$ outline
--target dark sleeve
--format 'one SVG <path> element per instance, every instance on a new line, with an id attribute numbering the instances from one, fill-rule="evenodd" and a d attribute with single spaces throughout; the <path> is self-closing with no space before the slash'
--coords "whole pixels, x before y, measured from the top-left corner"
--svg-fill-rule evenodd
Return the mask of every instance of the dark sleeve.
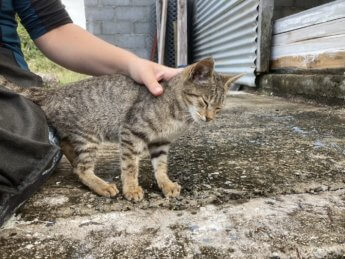
<path id="1" fill-rule="evenodd" d="M 51 30 L 65 24 L 72 23 L 72 21 L 60 0 L 14 0 L 14 7 L 20 18 L 22 23 L 30 35 L 30 37 L 34 40 Z"/>

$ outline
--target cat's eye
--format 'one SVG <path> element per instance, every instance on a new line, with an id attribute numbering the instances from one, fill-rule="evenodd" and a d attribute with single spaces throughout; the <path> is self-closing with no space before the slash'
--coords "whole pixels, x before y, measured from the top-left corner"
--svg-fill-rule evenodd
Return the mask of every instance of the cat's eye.
<path id="1" fill-rule="evenodd" d="M 192 93 L 188 92 L 184 92 L 187 96 L 194 97 L 199 97 L 199 95 Z"/>
<path id="2" fill-rule="evenodd" d="M 208 107 L 208 103 L 203 97 L 201 98 L 203 103 L 206 107 Z"/>

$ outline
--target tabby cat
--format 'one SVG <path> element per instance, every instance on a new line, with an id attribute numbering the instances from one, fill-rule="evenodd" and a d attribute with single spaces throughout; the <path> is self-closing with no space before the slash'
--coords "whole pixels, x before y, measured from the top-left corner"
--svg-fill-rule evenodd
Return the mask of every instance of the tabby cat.
<path id="1" fill-rule="evenodd" d="M 180 185 L 170 180 L 167 173 L 167 160 L 170 143 L 195 122 L 207 122 L 213 120 L 216 114 L 221 110 L 228 87 L 233 82 L 243 75 L 229 76 L 224 76 L 214 72 L 214 59 L 208 58 L 187 67 L 179 74 L 167 82 L 162 83 L 165 90 L 163 95 L 155 98 L 146 88 L 139 85 L 129 77 L 119 74 L 91 78 L 63 87 L 50 89 L 38 88 L 20 88 L 2 79 L 0 85 L 23 95 L 37 104 L 43 109 L 50 124 L 56 128 L 61 140 L 61 148 L 63 153 L 72 164 L 74 173 L 78 175 L 81 181 L 97 194 L 109 197 L 115 196 L 118 192 L 116 185 L 105 181 L 98 177 L 94 173 L 97 152 L 101 142 L 119 142 L 120 146 L 121 174 L 124 195 L 128 200 L 139 201 L 143 199 L 143 191 L 138 183 L 139 161 L 143 155 L 149 152 L 158 185 L 166 197 L 175 197 L 179 195 L 181 189 Z"/>

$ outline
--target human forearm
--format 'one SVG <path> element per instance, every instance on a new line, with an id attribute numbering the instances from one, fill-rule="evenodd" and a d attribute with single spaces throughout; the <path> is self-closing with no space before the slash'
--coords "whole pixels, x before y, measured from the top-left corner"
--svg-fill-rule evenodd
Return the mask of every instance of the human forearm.
<path id="1" fill-rule="evenodd" d="M 74 71 L 91 75 L 98 75 L 109 74 L 119 72 L 129 75 L 130 73 L 130 69 L 129 64 L 137 62 L 139 58 L 133 54 L 125 50 L 110 44 L 98 38 L 74 24 L 67 24 L 51 31 L 38 38 L 35 42 L 39 49 L 49 58 L 55 62 L 65 67 Z"/>
<path id="2" fill-rule="evenodd" d="M 138 57 L 130 52 L 110 44 L 96 37 L 78 26 L 71 24 L 67 24 L 54 29 L 35 40 L 36 44 L 43 53 L 52 60 L 66 68 L 70 69 L 74 71 L 91 75 L 99 75 L 110 74 L 118 72 L 128 75 L 141 84 L 145 84 L 151 93 L 156 96 L 162 94 L 163 89 L 158 82 L 161 80 L 168 80 L 182 70 L 167 67 Z"/>

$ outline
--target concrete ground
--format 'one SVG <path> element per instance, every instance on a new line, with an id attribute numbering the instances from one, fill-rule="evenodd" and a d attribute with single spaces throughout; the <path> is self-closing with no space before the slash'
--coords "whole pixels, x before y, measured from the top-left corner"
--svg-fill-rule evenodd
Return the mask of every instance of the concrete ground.
<path id="1" fill-rule="evenodd" d="M 97 196 L 84 187 L 70 172 L 70 167 L 64 159 L 56 172 L 45 185 L 0 231 L 0 258 L 7 258 L 307 258 L 345 258 L 345 109 L 301 103 L 295 103 L 275 97 L 260 96 L 242 93 L 232 93 L 227 99 L 224 111 L 215 123 L 202 125 L 190 131 L 173 146 L 170 158 L 170 176 L 180 183 L 183 189 L 180 198 L 168 200 L 163 198 L 153 178 L 149 161 L 143 161 L 140 181 L 145 191 L 145 199 L 137 204 L 126 201 L 121 194 L 112 199 Z M 104 178 L 119 183 L 119 170 L 116 147 L 107 145 L 100 156 L 97 173 Z"/>

